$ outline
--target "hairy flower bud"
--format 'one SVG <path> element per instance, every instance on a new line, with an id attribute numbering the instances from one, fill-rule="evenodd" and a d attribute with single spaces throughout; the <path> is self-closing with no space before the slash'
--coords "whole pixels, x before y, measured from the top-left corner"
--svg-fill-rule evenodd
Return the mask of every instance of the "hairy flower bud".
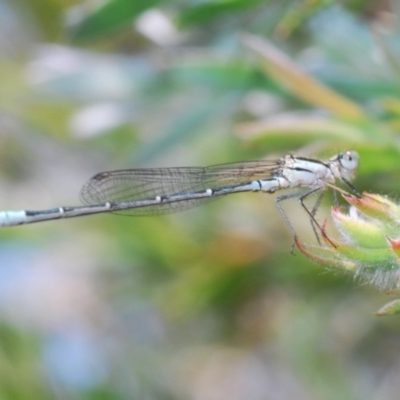
<path id="1" fill-rule="evenodd" d="M 296 247 L 309 258 L 332 269 L 349 272 L 363 281 L 375 285 L 381 290 L 400 291 L 400 206 L 387 198 L 376 194 L 363 193 L 361 198 L 350 195 L 342 195 L 351 206 L 347 214 L 342 212 L 338 207 L 332 208 L 332 219 L 339 233 L 339 240 L 334 240 L 326 235 L 324 228 L 322 230 L 323 245 L 314 245 L 304 244 L 296 239 Z M 400 314 L 400 300 L 396 300 L 381 308 L 376 315 Z"/>

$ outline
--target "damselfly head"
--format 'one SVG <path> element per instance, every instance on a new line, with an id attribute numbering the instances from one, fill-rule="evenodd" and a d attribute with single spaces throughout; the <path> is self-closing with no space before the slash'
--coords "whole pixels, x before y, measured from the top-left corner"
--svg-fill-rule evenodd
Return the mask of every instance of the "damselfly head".
<path id="1" fill-rule="evenodd" d="M 360 158 L 357 152 L 353 151 L 348 151 L 341 153 L 331 161 L 337 164 L 338 171 L 340 176 L 337 177 L 342 178 L 349 180 L 354 178 L 357 168 L 359 164 L 359 160 Z"/>
<path id="2" fill-rule="evenodd" d="M 359 163 L 359 156 L 357 152 L 353 151 L 347 151 L 343 153 L 341 153 L 338 157 L 339 162 L 341 166 L 341 167 L 349 171 L 354 170 L 358 167 Z"/>

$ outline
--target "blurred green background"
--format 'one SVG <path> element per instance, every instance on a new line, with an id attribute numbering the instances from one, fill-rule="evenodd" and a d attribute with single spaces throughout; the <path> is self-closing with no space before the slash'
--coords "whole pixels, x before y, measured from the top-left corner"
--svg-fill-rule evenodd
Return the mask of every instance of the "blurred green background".
<path id="1" fill-rule="evenodd" d="M 356 188 L 398 197 L 400 144 L 400 5 L 395 1 L 193 0 L 106 0 L 102 1 L 0 0 L 0 209 L 40 209 L 79 204 L 79 190 L 86 180 L 99 171 L 133 167 L 202 165 L 274 157 L 289 152 L 325 157 L 347 149 L 356 149 L 362 157 Z M 372 314 L 388 297 L 346 275 L 335 274 L 313 264 L 298 252 L 290 255 L 291 237 L 275 207 L 274 196 L 242 193 L 181 214 L 144 218 L 99 215 L 0 230 L 0 399 L 193 399 L 197 400 L 330 399 L 395 399 L 400 391 L 400 326 L 398 317 L 377 318 Z M 286 205 L 296 229 L 304 242 L 315 241 L 300 206 L 294 201 Z M 329 218 L 330 197 L 318 214 L 319 221 Z"/>

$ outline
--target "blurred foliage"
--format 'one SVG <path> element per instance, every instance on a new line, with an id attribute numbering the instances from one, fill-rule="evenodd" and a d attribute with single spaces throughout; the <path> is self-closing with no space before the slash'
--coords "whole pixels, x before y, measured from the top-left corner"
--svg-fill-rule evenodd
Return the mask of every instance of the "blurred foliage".
<path id="1" fill-rule="evenodd" d="M 287 152 L 326 157 L 348 148 L 359 151 L 362 162 L 356 184 L 358 189 L 394 195 L 399 190 L 400 62 L 399 7 L 396 2 L 361 0 L 343 2 L 286 0 L 154 1 L 108 0 L 102 1 L 0 0 L 0 183 L 1 209 L 40 209 L 77 204 L 79 191 L 85 180 L 99 171 L 140 166 L 204 165 L 279 155 Z M 0 230 L 0 343 L 2 351 L 0 394 L 5 399 L 53 398 L 90 399 L 335 399 L 396 398 L 399 391 L 397 346 L 400 346 L 398 321 L 394 318 L 375 318 L 371 313 L 385 300 L 384 295 L 310 263 L 302 254 L 290 254 L 291 238 L 275 207 L 273 196 L 236 195 L 184 213 L 154 218 L 133 218 L 105 215 Z M 315 240 L 299 204 L 287 204 L 288 214 L 304 244 Z M 322 222 L 328 215 L 329 198 L 317 215 Z M 335 236 L 328 218 L 328 234 Z"/>

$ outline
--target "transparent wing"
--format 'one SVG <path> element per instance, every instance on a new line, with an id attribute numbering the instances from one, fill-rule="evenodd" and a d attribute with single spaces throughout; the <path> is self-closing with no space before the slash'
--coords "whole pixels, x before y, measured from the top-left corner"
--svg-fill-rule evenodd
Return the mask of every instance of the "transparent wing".
<path id="1" fill-rule="evenodd" d="M 153 199 L 157 196 L 167 197 L 176 194 L 187 194 L 189 198 L 191 193 L 211 189 L 224 188 L 238 185 L 261 179 L 268 179 L 277 174 L 284 161 L 280 159 L 274 160 L 247 162 L 217 165 L 208 167 L 187 167 L 120 170 L 100 173 L 91 178 L 82 188 L 80 196 L 83 203 L 89 205 L 102 204 L 108 202 L 124 202 L 149 199 Z M 116 212 L 136 216 L 155 215 L 180 211 L 197 206 L 211 200 L 213 198 L 193 199 L 188 199 L 172 202 L 167 201 L 160 204 Z"/>

